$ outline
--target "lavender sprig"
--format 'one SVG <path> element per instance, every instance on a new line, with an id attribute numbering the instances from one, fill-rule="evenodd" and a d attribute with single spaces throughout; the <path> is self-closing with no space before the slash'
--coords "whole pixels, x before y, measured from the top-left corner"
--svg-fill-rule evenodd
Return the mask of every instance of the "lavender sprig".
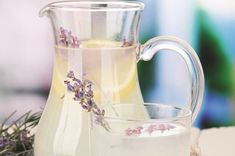
<path id="1" fill-rule="evenodd" d="M 78 48 L 80 44 L 80 43 L 77 37 L 73 35 L 72 36 L 72 32 L 63 28 L 64 27 L 60 27 L 59 36 L 60 40 L 59 41 L 62 46 L 74 48 Z"/>
<path id="2" fill-rule="evenodd" d="M 67 90 L 74 93 L 74 95 L 73 100 L 78 102 L 81 106 L 82 108 L 88 112 L 91 112 L 95 114 L 96 119 L 96 123 L 99 124 L 109 131 L 109 129 L 110 129 L 108 124 L 104 119 L 105 111 L 104 109 L 100 109 L 94 100 L 94 94 L 92 88 L 93 83 L 87 79 L 81 80 L 79 78 L 75 77 L 75 75 L 73 71 L 69 71 L 67 75 L 67 80 L 64 81 L 64 82 L 67 86 Z"/>
<path id="3" fill-rule="evenodd" d="M 126 135 L 129 136 L 134 136 L 132 135 L 136 136 L 140 135 L 144 133 L 148 133 L 150 135 L 154 132 L 159 131 L 163 132 L 162 133 L 166 131 L 167 129 L 168 131 L 175 128 L 175 126 L 170 124 L 152 124 L 146 127 L 141 126 L 134 128 L 130 128 L 126 129 Z"/>
<path id="4" fill-rule="evenodd" d="M 39 121 L 41 114 L 41 112 L 35 113 L 33 115 L 30 111 L 18 118 L 17 120 L 10 124 L 6 123 L 9 122 L 10 118 L 15 115 L 16 111 L 14 111 L 10 116 L 6 118 L 4 122 L 0 125 L 0 155 L 3 156 L 14 156 L 19 155 L 23 156 L 24 155 L 26 156 L 27 154 L 22 154 L 28 151 L 32 151 L 33 147 L 34 138 L 34 134 L 30 133 L 32 132 L 31 130 L 35 128 L 37 125 Z M 28 152 L 29 156 L 30 152 Z"/>
<path id="5" fill-rule="evenodd" d="M 128 47 L 133 45 L 133 41 L 128 41 L 125 36 L 122 41 L 121 47 Z"/>

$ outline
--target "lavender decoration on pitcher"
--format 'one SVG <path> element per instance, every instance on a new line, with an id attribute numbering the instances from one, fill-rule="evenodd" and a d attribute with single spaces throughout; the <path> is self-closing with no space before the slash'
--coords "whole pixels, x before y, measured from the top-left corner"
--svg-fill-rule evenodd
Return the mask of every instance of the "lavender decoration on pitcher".
<path id="1" fill-rule="evenodd" d="M 76 101 L 80 104 L 82 108 L 88 112 L 91 112 L 95 114 L 97 123 L 104 127 L 108 132 L 110 128 L 108 124 L 103 118 L 105 114 L 105 110 L 104 109 L 100 109 L 93 99 L 94 97 L 93 91 L 92 88 L 93 83 L 87 79 L 81 80 L 75 77 L 75 75 L 73 71 L 69 71 L 67 75 L 67 77 L 68 79 L 63 82 L 67 85 L 68 92 L 69 91 L 74 93 L 74 95 L 73 100 Z"/>
<path id="2" fill-rule="evenodd" d="M 77 37 L 73 35 L 72 36 L 72 32 L 63 28 L 64 27 L 60 27 L 60 32 L 59 32 L 60 34 L 59 35 L 60 41 L 59 41 L 62 46 L 73 48 L 79 48 L 80 43 Z"/>
<path id="3" fill-rule="evenodd" d="M 128 47 L 133 45 L 133 41 L 128 41 L 125 36 L 122 41 L 122 43 L 121 47 Z"/>

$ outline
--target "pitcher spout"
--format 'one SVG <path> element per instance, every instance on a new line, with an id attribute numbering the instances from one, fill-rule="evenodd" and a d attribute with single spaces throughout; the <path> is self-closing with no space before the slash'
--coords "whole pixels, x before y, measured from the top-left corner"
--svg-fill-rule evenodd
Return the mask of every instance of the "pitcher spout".
<path id="1" fill-rule="evenodd" d="M 42 17 L 46 15 L 48 15 L 49 10 L 50 12 L 50 7 L 46 6 L 39 11 L 39 16 Z"/>
<path id="2" fill-rule="evenodd" d="M 51 9 L 50 5 L 51 4 L 47 5 L 40 10 L 39 13 L 39 17 L 48 16 L 51 11 Z"/>

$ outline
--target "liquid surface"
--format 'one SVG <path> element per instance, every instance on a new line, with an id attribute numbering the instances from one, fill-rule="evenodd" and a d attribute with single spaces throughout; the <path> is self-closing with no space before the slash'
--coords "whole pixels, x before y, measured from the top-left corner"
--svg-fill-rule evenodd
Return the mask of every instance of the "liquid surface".
<path id="1" fill-rule="evenodd" d="M 96 41 L 92 40 L 90 41 L 82 42 L 79 48 L 73 49 L 72 48 L 56 47 L 56 51 L 55 55 L 53 80 L 49 97 L 37 130 L 35 141 L 35 156 L 88 156 L 89 146 L 89 132 L 88 113 L 82 109 L 79 103 L 73 100 L 74 95 L 70 92 L 68 92 L 64 81 L 68 72 L 73 71 L 80 80 L 88 79 L 93 82 L 94 99 L 98 105 L 104 105 L 116 103 L 129 103 L 142 104 L 143 102 L 138 83 L 136 64 L 136 46 L 124 47 L 120 47 L 121 43 L 117 42 L 103 41 Z M 123 113 L 129 113 L 123 110 Z"/>
<path id="2" fill-rule="evenodd" d="M 127 135 L 125 132 L 121 134 L 113 134 L 108 132 L 102 131 L 104 132 L 98 131 L 95 127 L 91 132 L 92 145 L 91 148 L 92 152 L 92 156 L 189 156 L 190 154 L 189 131 L 184 127 L 180 125 L 169 125 L 175 128 L 163 130 L 165 131 L 160 130 L 156 130 L 153 132 L 146 131 L 146 127 L 150 127 L 152 125 L 144 124 L 146 125 L 139 125 L 144 128 L 140 134 L 136 135 Z"/>

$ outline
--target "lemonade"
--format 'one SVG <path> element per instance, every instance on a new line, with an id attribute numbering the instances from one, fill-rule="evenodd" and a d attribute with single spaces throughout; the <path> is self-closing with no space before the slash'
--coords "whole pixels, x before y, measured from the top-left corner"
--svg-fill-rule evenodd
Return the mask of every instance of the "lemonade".
<path id="1" fill-rule="evenodd" d="M 92 152 L 92 156 L 189 156 L 190 154 L 190 138 L 189 140 L 190 135 L 189 131 L 190 130 L 179 124 L 167 125 L 175 128 L 163 130 L 157 130 L 151 133 L 146 131 L 147 127 L 152 126 L 148 124 L 138 126 L 144 127 L 139 135 L 128 136 L 125 132 L 123 133 L 113 133 L 105 131 L 100 131 L 95 129 L 91 131 Z"/>
<path id="2" fill-rule="evenodd" d="M 74 71 L 77 76 L 81 79 L 86 78 L 94 83 L 94 88 L 95 98 L 96 102 L 104 105 L 110 103 L 129 102 L 142 103 L 142 98 L 140 93 L 137 75 L 136 62 L 136 46 L 124 47 L 120 47 L 121 43 L 117 42 L 94 40 L 84 41 L 80 46 L 80 48 L 74 49 L 65 48 L 61 47 L 56 47 L 55 65 L 53 82 L 55 82 L 55 91 L 62 96 L 65 91 L 64 81 L 66 78 L 67 72 L 70 70 Z"/>
<path id="3" fill-rule="evenodd" d="M 138 83 L 136 63 L 136 50 L 137 46 L 133 45 L 128 47 L 120 47 L 121 43 L 117 42 L 97 40 L 82 41 L 79 48 L 67 48 L 56 46 L 56 50 L 54 64 L 54 71 L 52 85 L 49 97 L 42 117 L 38 128 L 35 140 L 35 156 L 88 156 L 89 144 L 88 113 L 82 109 L 79 103 L 73 100 L 73 94 L 67 91 L 64 81 L 68 72 L 73 71 L 80 80 L 87 79 L 93 83 L 94 99 L 98 105 L 106 105 L 112 103 L 128 103 L 143 104 L 143 102 Z M 123 113 L 129 113 L 123 110 Z"/>

